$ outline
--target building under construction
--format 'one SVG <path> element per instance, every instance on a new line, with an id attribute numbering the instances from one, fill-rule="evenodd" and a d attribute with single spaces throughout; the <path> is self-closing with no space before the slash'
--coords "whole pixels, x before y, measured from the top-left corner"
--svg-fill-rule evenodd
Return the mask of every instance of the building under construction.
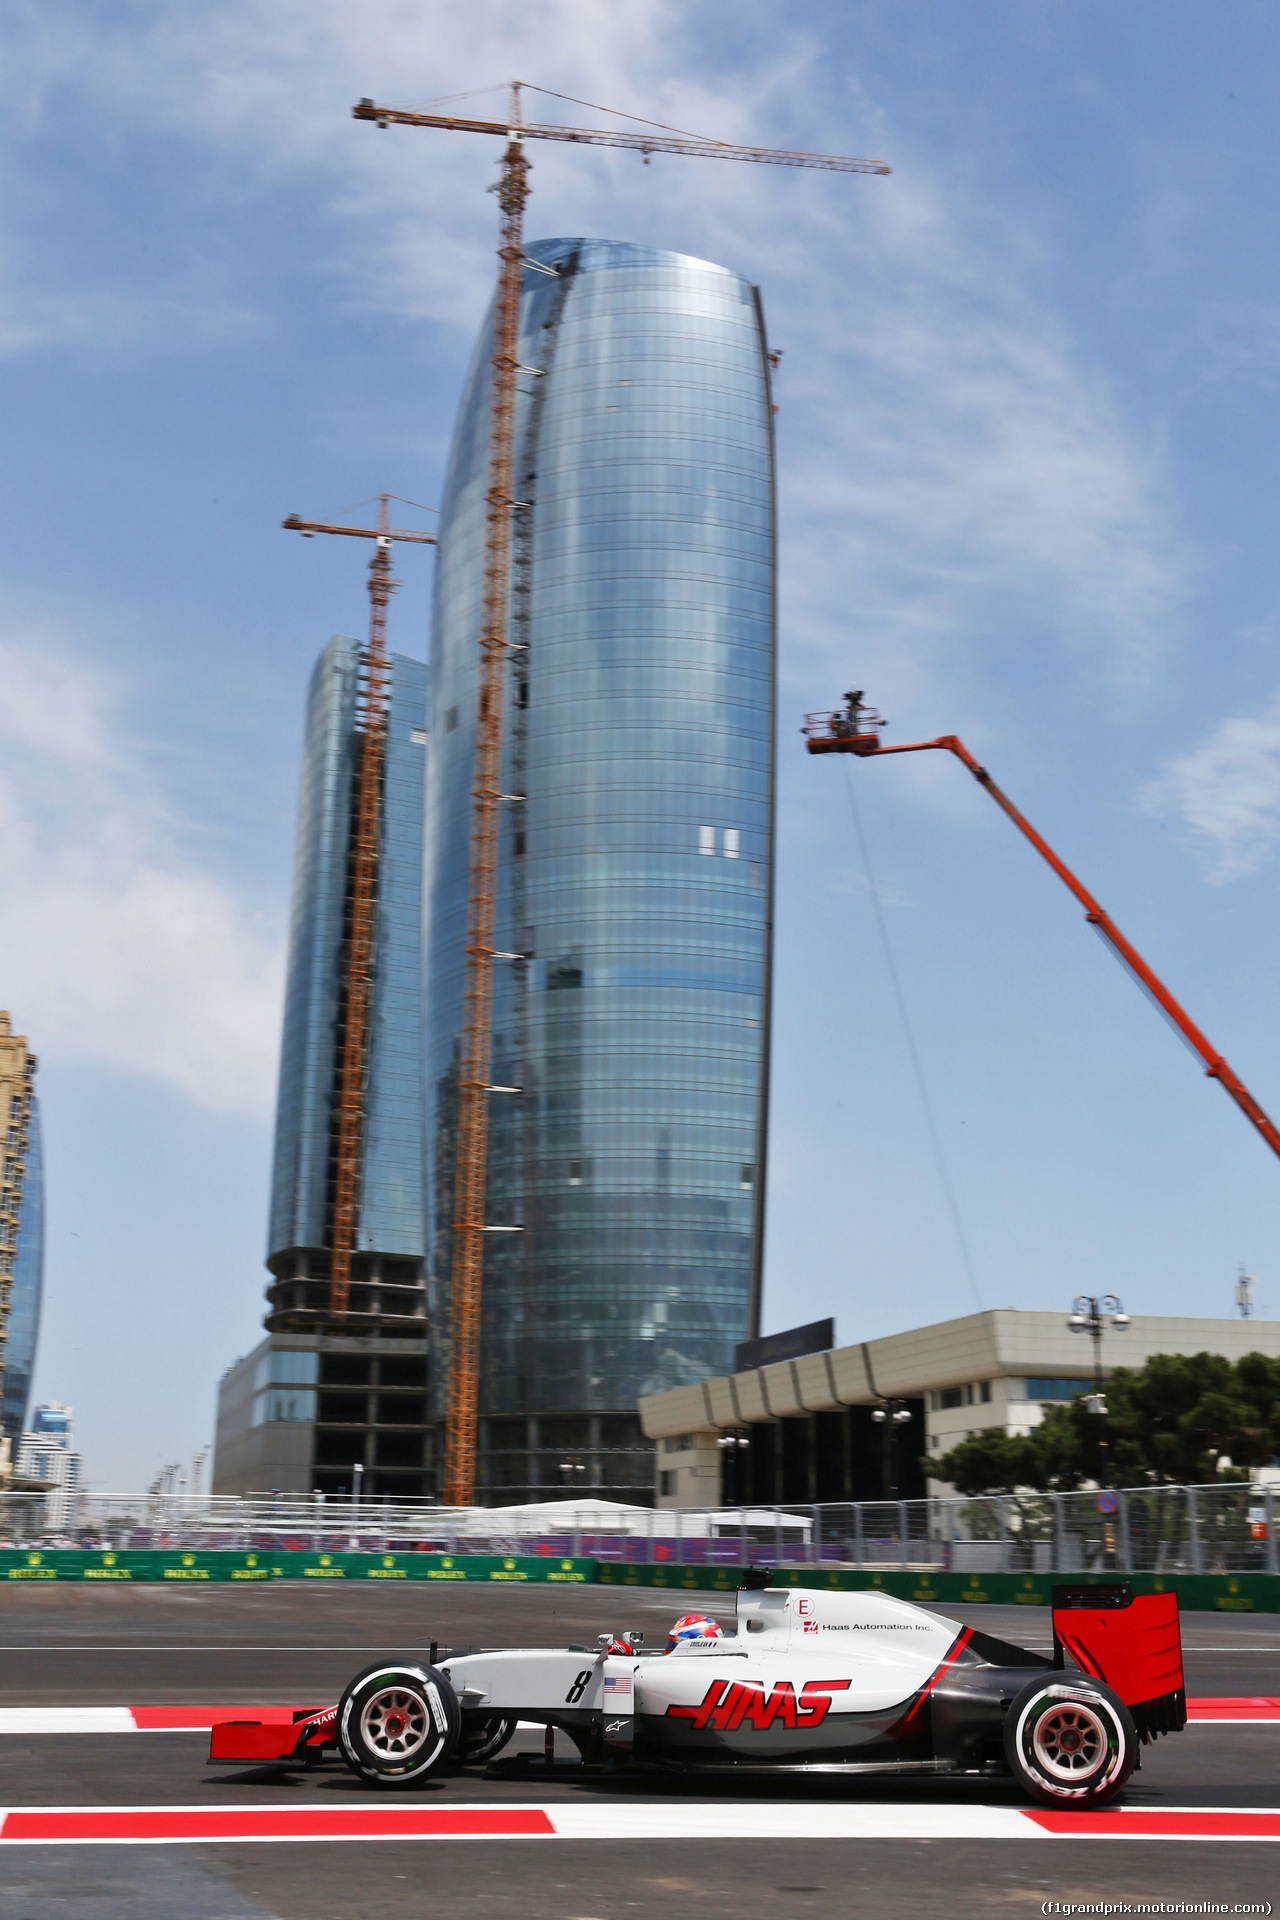
<path id="1" fill-rule="evenodd" d="M 15 1444 L 26 1423 L 39 1326 L 43 1282 L 44 1218 L 43 1154 L 38 1100 L 35 1088 L 37 1058 L 23 1035 L 13 1033 L 9 1012 L 0 1010 L 0 1117 L 4 1138 L 0 1202 L 0 1371 L 4 1377 L 0 1402 L 0 1432 Z"/>
<path id="2" fill-rule="evenodd" d="M 388 658 L 372 735 L 367 697 L 368 655 L 355 640 L 338 636 L 325 646 L 311 679 L 304 732 L 269 1230 L 267 1339 L 226 1374 L 220 1388 L 213 1491 L 271 1490 L 351 1494 L 358 1475 L 367 1494 L 423 1496 L 427 1353 L 423 1281 L 420 937 L 425 667 L 397 653 Z M 376 813 L 369 928 L 358 976 L 367 990 L 351 1098 L 352 951 L 360 894 L 361 765 L 373 737 L 378 758 L 371 797 Z M 341 1230 L 344 1100 L 359 1115 L 349 1219 Z M 335 1298 L 335 1242 L 345 1271 Z"/>
<path id="3" fill-rule="evenodd" d="M 757 291 L 735 273 L 700 260 L 622 242 L 561 240 L 530 245 L 523 258 L 497 866 L 478 870 L 473 818 L 480 639 L 486 617 L 486 504 L 491 478 L 493 320 L 485 321 L 463 395 L 443 502 L 429 681 L 425 871 L 427 1247 L 434 1422 L 446 1418 L 458 1131 L 465 1053 L 468 912 L 478 887 L 493 887 L 493 985 L 475 1499 L 485 1504 L 561 1496 L 571 1487 L 649 1498 L 653 1456 L 635 1415 L 637 1396 L 727 1371 L 737 1342 L 758 1329 L 769 1047 L 775 658 L 773 413 L 769 356 Z"/>

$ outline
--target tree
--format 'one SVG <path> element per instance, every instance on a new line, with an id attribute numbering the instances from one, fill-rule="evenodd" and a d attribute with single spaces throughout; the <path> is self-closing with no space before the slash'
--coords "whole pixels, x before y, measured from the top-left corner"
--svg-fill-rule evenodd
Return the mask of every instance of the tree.
<path id="1" fill-rule="evenodd" d="M 1280 1362 L 1255 1352 L 1234 1363 L 1217 1354 L 1202 1353 L 1192 1356 L 1156 1355 L 1141 1369 L 1117 1368 L 1106 1382 L 1109 1477 L 1117 1485 L 1202 1484 L 1223 1478 L 1248 1479 L 1250 1471 L 1273 1460 L 1280 1451 Z M 1024 1439 L 989 1430 L 971 1435 L 944 1457 L 927 1457 L 923 1464 L 929 1477 L 950 1482 L 963 1495 L 1024 1489 L 1070 1490 L 1099 1479 L 1101 1419 L 1088 1411 L 1082 1395 L 1068 1403 L 1046 1406 L 1042 1422 Z"/>

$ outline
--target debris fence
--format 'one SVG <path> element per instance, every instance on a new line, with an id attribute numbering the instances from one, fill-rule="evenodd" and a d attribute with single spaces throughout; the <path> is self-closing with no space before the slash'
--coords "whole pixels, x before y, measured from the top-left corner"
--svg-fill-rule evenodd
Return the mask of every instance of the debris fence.
<path id="1" fill-rule="evenodd" d="M 516 1514 L 374 1500 L 356 1503 L 317 1496 L 208 1496 L 29 1493 L 0 1495 L 0 1546 L 148 1549 L 410 1552 L 589 1556 L 604 1561 L 690 1565 L 813 1565 L 978 1572 L 1278 1573 L 1273 1487 L 1242 1482 L 1201 1486 L 1149 1486 L 1108 1492 L 1034 1493 L 989 1497 L 704 1509 L 621 1509 L 603 1518 L 597 1501 L 576 1517 L 558 1505 L 553 1528 L 528 1508 Z"/>

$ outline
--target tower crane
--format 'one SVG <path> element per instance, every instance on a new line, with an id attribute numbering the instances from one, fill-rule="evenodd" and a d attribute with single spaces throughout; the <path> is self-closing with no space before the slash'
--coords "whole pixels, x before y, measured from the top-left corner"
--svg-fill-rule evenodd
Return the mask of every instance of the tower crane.
<path id="1" fill-rule="evenodd" d="M 809 754 L 851 754 L 863 759 L 907 752 L 942 750 L 957 756 L 1084 907 L 1085 917 L 1204 1064 L 1206 1075 L 1218 1081 L 1275 1154 L 1280 1158 L 1280 1131 L 1222 1055 L 1218 1052 L 1102 907 L 1006 795 L 956 734 L 885 747 L 879 737 L 885 721 L 864 702 L 861 690 L 848 693 L 844 710 L 808 714 L 803 729 Z"/>
<path id="2" fill-rule="evenodd" d="M 885 175 L 891 168 L 874 160 L 735 145 L 642 121 L 640 131 L 523 122 L 521 95 L 526 83 L 511 84 L 507 120 L 498 122 L 390 108 L 363 98 L 353 110 L 354 118 L 386 128 L 394 124 L 490 135 L 506 140 L 497 189 L 501 218 L 493 337 L 480 666 L 473 773 L 468 914 L 451 1272 L 451 1317 L 444 1502 L 456 1506 L 471 1504 L 474 1492 L 481 1290 L 482 1286 L 497 862 L 501 797 L 504 667 L 506 657 L 517 392 L 519 319 L 523 269 L 558 271 L 526 259 L 523 249 L 523 211 L 530 191 L 525 141 L 539 140 L 637 150 L 647 165 L 653 153 L 754 162 L 778 166 Z"/>
<path id="3" fill-rule="evenodd" d="M 360 1163 L 367 1079 L 369 1017 L 375 961 L 375 923 L 380 856 L 382 783 L 387 733 L 389 662 L 386 647 L 386 608 L 396 586 L 391 563 L 392 542 L 436 545 L 435 534 L 390 527 L 389 504 L 396 495 L 380 494 L 376 528 L 305 521 L 294 513 L 283 519 L 283 528 L 311 537 L 322 533 L 373 540 L 376 546 L 369 566 L 370 635 L 358 678 L 355 729 L 360 742 L 356 772 L 351 921 L 345 970 L 345 1026 L 340 1070 L 329 1308 L 332 1317 L 343 1320 L 349 1312 L 350 1272 L 358 1203 Z"/>

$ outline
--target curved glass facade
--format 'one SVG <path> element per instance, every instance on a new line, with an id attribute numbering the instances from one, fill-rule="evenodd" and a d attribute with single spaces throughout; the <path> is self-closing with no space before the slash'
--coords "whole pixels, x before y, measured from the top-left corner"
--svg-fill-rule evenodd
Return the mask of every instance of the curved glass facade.
<path id="1" fill-rule="evenodd" d="M 492 1080 L 525 1093 L 491 1095 L 488 1220 L 524 1231 L 490 1236 L 485 1262 L 481 1410 L 484 1417 L 634 1409 L 638 1395 L 731 1370 L 735 1343 L 756 1329 L 764 1169 L 771 931 L 775 618 L 772 412 L 762 316 L 754 288 L 732 272 L 693 258 L 603 240 L 550 240 L 527 250 L 559 273 L 526 272 L 522 312 L 521 381 L 504 783 L 497 946 L 530 959 L 496 967 Z M 464 392 L 444 499 L 429 675 L 425 873 L 427 1240 L 433 1351 L 442 1357 L 448 1323 L 456 1079 L 461 1023 L 487 452 L 491 322 L 485 321 Z M 568 1425 L 542 1421 L 541 1444 L 571 1445 Z M 445 1366 L 432 1365 L 436 1411 L 443 1411 Z"/>
<path id="2" fill-rule="evenodd" d="M 3 1387 L 0 1402 L 0 1429 L 16 1442 L 26 1424 L 38 1338 L 42 1299 L 44 1259 L 44 1211 L 43 1148 L 38 1097 L 31 1091 L 24 1179 L 4 1360 Z"/>
<path id="3" fill-rule="evenodd" d="M 336 635 L 323 650 L 310 679 L 304 734 L 269 1229 L 269 1259 L 293 1249 L 325 1249 L 331 1244 L 332 1164 L 336 1089 L 340 1069 L 341 991 L 356 750 L 355 713 L 359 643 Z M 420 941 L 425 672 L 422 662 L 392 655 L 378 896 L 378 923 L 362 1176 L 355 1248 L 387 1255 L 422 1256 L 422 1213 Z"/>

